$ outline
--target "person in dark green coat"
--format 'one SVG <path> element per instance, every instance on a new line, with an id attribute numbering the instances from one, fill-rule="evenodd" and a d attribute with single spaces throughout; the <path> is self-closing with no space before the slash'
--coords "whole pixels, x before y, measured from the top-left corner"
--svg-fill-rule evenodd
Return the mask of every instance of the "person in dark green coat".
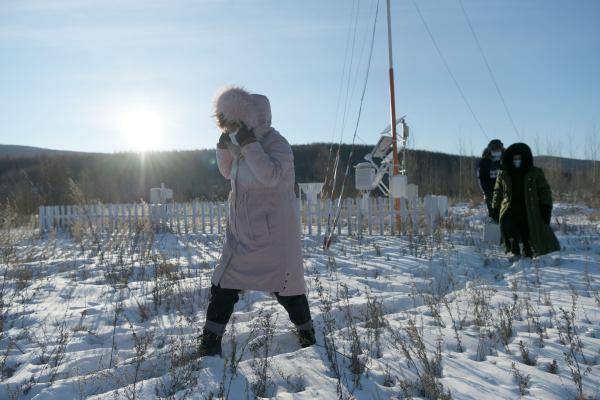
<path id="1" fill-rule="evenodd" d="M 538 256 L 560 250 L 560 245 L 550 226 L 553 202 L 551 189 L 542 170 L 533 165 L 533 158 L 531 150 L 525 143 L 515 143 L 507 148 L 502 157 L 502 165 L 503 169 L 498 175 L 494 189 L 493 202 L 493 219 L 501 224 L 502 238 L 508 252 L 512 252 L 517 259 L 523 252 L 526 257 Z M 524 247 L 521 253 L 521 243 Z"/>

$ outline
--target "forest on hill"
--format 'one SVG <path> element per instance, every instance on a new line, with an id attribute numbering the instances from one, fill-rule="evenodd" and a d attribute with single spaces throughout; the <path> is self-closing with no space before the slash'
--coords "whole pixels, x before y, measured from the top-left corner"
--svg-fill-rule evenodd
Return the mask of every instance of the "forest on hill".
<path id="1" fill-rule="evenodd" d="M 127 203 L 149 200 L 149 189 L 163 183 L 174 190 L 175 201 L 181 202 L 195 199 L 206 200 L 224 200 L 229 190 L 229 183 L 220 176 L 217 168 L 214 149 L 187 151 L 168 151 L 141 153 L 115 153 L 111 154 L 64 152 L 8 153 L 0 154 L 0 200 L 13 202 L 19 213 L 28 214 L 36 211 L 39 205 L 71 204 L 72 181 L 79 187 L 88 200 L 106 203 Z M 419 150 L 408 150 L 406 163 L 410 182 L 419 185 L 420 194 L 440 194 L 449 196 L 452 200 L 479 201 L 480 197 L 476 176 L 477 157 L 455 155 Z M 596 205 L 600 196 L 598 162 L 563 158 L 542 156 L 535 159 L 536 164 L 544 169 L 557 199 Z M 328 171 L 330 176 L 337 146 L 326 143 L 293 145 L 297 182 L 324 182 Z M 352 145 L 345 144 L 340 147 L 340 162 L 338 166 L 338 177 L 334 193 L 338 196 Z M 361 162 L 372 146 L 355 145 L 351 166 Z M 354 168 L 351 168 L 344 196 L 355 196 L 354 183 Z"/>

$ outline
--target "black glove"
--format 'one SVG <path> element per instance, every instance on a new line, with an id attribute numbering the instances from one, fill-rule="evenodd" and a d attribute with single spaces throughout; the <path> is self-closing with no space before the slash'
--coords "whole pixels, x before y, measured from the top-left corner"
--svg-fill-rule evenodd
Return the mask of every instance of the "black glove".
<path id="1" fill-rule="evenodd" d="M 492 209 L 490 215 L 490 217 L 495 221 L 493 222 L 499 223 L 499 217 L 500 211 L 497 209 Z"/>
<path id="2" fill-rule="evenodd" d="M 550 205 L 540 205 L 540 210 L 542 219 L 546 225 L 549 225 L 551 221 L 552 210 L 552 206 Z"/>
<path id="3" fill-rule="evenodd" d="M 235 139 L 239 145 L 241 147 L 242 147 L 248 144 L 256 141 L 256 137 L 252 129 L 249 129 L 242 121 L 239 129 L 235 135 Z"/>
<path id="4" fill-rule="evenodd" d="M 227 149 L 228 144 L 231 143 L 231 139 L 227 133 L 222 133 L 219 139 L 219 141 L 217 145 L 218 148 L 223 149 Z"/>

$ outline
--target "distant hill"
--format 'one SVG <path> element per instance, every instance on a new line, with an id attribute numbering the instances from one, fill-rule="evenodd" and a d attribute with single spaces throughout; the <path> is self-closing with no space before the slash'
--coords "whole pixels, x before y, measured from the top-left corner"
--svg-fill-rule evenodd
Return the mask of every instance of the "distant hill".
<path id="1" fill-rule="evenodd" d="M 212 200 L 225 199 L 229 190 L 229 183 L 218 172 L 214 149 L 179 151 L 148 152 L 142 157 L 137 153 L 87 153 L 53 150 L 24 146 L 0 145 L 0 202 L 12 200 L 21 213 L 31 213 L 41 204 L 72 204 L 70 180 L 79 187 L 88 199 L 109 203 L 137 202 L 143 199 L 148 201 L 149 188 L 159 186 L 163 182 L 174 191 L 175 201 L 189 201 L 193 199 Z M 477 157 L 455 155 L 419 150 L 408 150 L 406 164 L 410 183 L 419 185 L 419 195 L 432 194 L 448 195 L 452 200 L 481 201 L 481 196 L 476 178 Z M 600 205 L 600 171 L 599 162 L 544 156 L 534 158 L 536 165 L 543 168 L 557 198 L 572 201 L 584 201 L 591 205 Z M 325 180 L 333 175 L 333 162 L 338 144 L 333 145 L 333 153 L 330 158 L 330 143 L 313 143 L 293 146 L 296 177 L 296 182 L 329 182 L 325 192 L 331 193 L 331 180 Z M 344 174 L 351 149 L 350 144 L 343 144 L 340 149 L 340 159 L 334 193 L 336 197 L 341 189 Z M 363 156 L 371 150 L 370 145 L 356 145 L 351 165 L 363 161 Z M 344 196 L 355 196 L 354 183 L 354 168 L 350 168 L 350 174 L 346 182 Z"/>
<path id="2" fill-rule="evenodd" d="M 53 155 L 57 155 L 76 154 L 80 152 L 61 150 L 57 150 L 35 147 L 30 146 L 14 145 L 10 145 L 0 144 L 0 157 L 30 157 L 37 156 L 42 154 Z"/>

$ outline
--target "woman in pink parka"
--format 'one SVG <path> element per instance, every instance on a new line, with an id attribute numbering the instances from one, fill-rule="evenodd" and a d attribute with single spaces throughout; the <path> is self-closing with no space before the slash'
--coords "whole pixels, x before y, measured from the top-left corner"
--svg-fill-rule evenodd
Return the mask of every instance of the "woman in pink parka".
<path id="1" fill-rule="evenodd" d="M 214 99 L 214 109 L 217 125 L 222 133 L 217 146 L 217 162 L 220 173 L 232 183 L 229 198 L 229 218 L 222 253 L 212 277 L 211 295 L 199 350 L 200 356 L 221 354 L 221 340 L 241 290 L 255 290 L 274 293 L 280 304 L 284 306 L 297 330 L 300 346 L 305 347 L 315 344 L 315 335 L 307 299 L 303 271 L 298 204 L 294 189 L 295 175 L 291 146 L 281 134 L 271 127 L 271 110 L 269 100 L 264 95 L 252 94 L 238 87 L 226 87 Z"/>

